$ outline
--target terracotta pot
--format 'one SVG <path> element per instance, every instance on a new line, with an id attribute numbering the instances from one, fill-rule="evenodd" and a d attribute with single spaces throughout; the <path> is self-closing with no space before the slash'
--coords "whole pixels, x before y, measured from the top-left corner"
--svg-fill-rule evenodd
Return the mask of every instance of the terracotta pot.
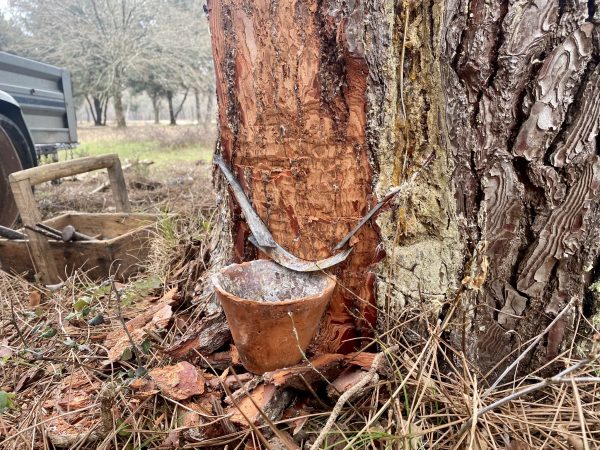
<path id="1" fill-rule="evenodd" d="M 294 365 L 302 360 L 301 348 L 304 352 L 315 334 L 330 299 L 336 283 L 335 278 L 320 272 L 305 273 L 291 271 L 267 259 L 227 266 L 212 278 L 216 293 L 224 309 L 242 363 L 247 370 L 258 374 Z"/>

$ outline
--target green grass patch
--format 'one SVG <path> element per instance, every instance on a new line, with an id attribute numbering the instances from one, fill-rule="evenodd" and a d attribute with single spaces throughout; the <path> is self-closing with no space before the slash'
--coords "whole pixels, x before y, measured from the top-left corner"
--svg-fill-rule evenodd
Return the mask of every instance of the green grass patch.
<path id="1" fill-rule="evenodd" d="M 118 129 L 111 127 L 86 128 L 82 127 L 78 130 L 80 143 L 72 152 L 74 157 L 93 156 L 111 153 L 119 154 L 121 161 L 149 160 L 154 162 L 153 169 L 159 169 L 184 163 L 195 162 L 199 160 L 210 161 L 212 157 L 212 140 L 206 138 L 211 134 L 197 126 L 132 126 L 125 129 Z M 70 152 L 61 152 L 60 159 L 72 158 Z"/>
<path id="2" fill-rule="evenodd" d="M 133 142 L 113 140 L 106 141 L 82 142 L 74 151 L 75 156 L 79 157 L 86 156 L 93 156 L 110 153 L 115 153 L 119 155 L 121 161 L 150 160 L 154 162 L 154 167 L 159 168 L 183 162 L 194 162 L 200 160 L 209 161 L 212 157 L 212 149 L 197 145 L 187 146 L 180 148 L 163 148 L 159 143 L 153 142 Z"/>

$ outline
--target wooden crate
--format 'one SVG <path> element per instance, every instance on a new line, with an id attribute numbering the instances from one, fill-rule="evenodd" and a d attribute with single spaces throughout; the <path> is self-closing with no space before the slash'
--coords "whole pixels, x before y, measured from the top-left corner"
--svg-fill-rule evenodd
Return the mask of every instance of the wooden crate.
<path id="1" fill-rule="evenodd" d="M 79 231 L 90 236 L 98 237 L 98 240 L 65 242 L 50 239 L 47 241 L 52 260 L 61 278 L 69 276 L 77 269 L 82 269 L 91 278 L 97 280 L 113 275 L 119 279 L 124 279 L 134 274 L 147 265 L 147 258 L 149 251 L 149 239 L 155 227 L 156 216 L 149 214 L 117 213 L 98 213 L 94 214 L 72 212 L 44 221 L 43 223 L 59 230 L 71 224 Z M 35 271 L 28 240 L 14 240 L 0 239 L 0 269 L 13 273 L 25 275 L 28 279 L 33 279 Z"/>
<path id="2" fill-rule="evenodd" d="M 126 187 L 118 155 L 102 155 L 46 165 L 13 173 L 9 177 L 13 194 L 25 228 L 26 240 L 12 240 L 0 239 L 0 268 L 6 271 L 34 276 L 46 284 L 56 283 L 68 277 L 75 269 L 82 268 L 92 279 L 101 279 L 113 275 L 124 279 L 145 266 L 149 250 L 149 239 L 157 219 L 155 215 L 131 213 Z M 107 169 L 117 213 L 111 214 L 67 213 L 43 222 L 33 194 L 33 186 L 44 182 L 103 168 Z M 39 222 L 61 231 L 67 225 L 72 225 L 79 232 L 95 238 L 88 241 L 65 242 L 48 238 L 32 230 Z"/>

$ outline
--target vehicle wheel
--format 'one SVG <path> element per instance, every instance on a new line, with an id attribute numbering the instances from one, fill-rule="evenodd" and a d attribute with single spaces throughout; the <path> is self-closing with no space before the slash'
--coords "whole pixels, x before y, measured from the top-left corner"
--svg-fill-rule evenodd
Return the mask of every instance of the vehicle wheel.
<path id="1" fill-rule="evenodd" d="M 34 153 L 24 135 L 18 126 L 9 118 L 0 113 L 0 225 L 11 227 L 18 218 L 18 212 L 13 197 L 8 179 L 8 174 L 21 170 L 33 167 L 35 163 L 33 156 Z"/>

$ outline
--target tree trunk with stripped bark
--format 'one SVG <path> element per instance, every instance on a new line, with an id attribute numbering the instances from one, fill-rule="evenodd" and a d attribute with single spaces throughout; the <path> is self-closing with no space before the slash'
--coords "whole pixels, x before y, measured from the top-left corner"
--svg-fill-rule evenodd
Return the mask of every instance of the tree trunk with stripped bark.
<path id="1" fill-rule="evenodd" d="M 508 364 L 523 342 L 542 331 L 573 297 L 589 317 L 598 307 L 586 291 L 598 271 L 600 219 L 597 200 L 600 178 L 598 127 L 600 114 L 600 7 L 592 1 L 431 1 L 279 1 L 210 0 L 208 5 L 217 80 L 220 132 L 217 150 L 232 167 L 261 218 L 281 245 L 299 257 L 316 260 L 331 255 L 335 245 L 388 190 L 412 174 L 433 151 L 437 157 L 417 179 L 408 197 L 397 200 L 352 240 L 353 252 L 347 261 L 332 271 L 340 280 L 318 342 L 322 351 L 347 351 L 374 334 L 374 328 L 389 329 L 400 308 L 417 305 L 433 315 L 441 315 L 460 283 L 469 277 L 484 283 L 461 297 L 460 314 L 447 339 L 483 372 Z M 221 210 L 222 237 L 218 250 L 235 262 L 259 257 L 247 240 L 248 229 L 220 176 L 216 178 L 219 194 L 229 207 Z M 521 369 L 539 366 L 569 345 L 572 315 L 564 315 Z"/>

